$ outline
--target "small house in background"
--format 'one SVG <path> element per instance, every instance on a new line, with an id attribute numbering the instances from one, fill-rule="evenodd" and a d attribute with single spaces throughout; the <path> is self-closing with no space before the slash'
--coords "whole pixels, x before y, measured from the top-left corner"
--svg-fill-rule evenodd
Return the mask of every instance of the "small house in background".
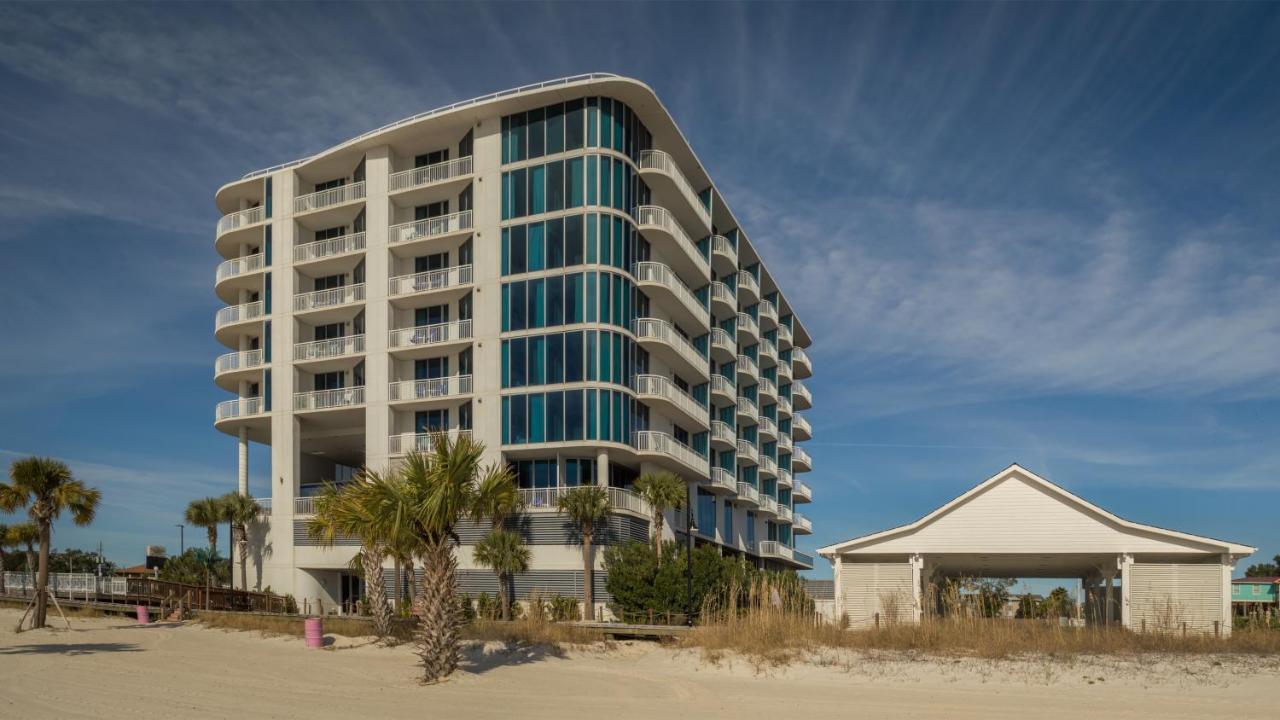
<path id="1" fill-rule="evenodd" d="M 1234 614 L 1238 616 L 1253 616 L 1258 615 L 1273 616 L 1280 612 L 1280 577 L 1246 577 L 1232 580 L 1231 597 Z"/>
<path id="2" fill-rule="evenodd" d="M 115 573 L 115 577 L 142 578 L 154 578 L 158 575 L 158 570 L 149 567 L 145 564 L 142 564 L 119 569 Z"/>

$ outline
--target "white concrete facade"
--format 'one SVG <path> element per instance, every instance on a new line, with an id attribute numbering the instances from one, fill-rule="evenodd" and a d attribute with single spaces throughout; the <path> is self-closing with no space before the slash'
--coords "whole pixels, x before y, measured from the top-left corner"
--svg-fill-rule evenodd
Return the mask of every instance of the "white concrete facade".
<path id="1" fill-rule="evenodd" d="M 215 320 L 215 337 L 229 349 L 215 363 L 215 382 L 234 396 L 216 407 L 215 428 L 237 438 L 238 490 L 260 497 L 267 512 L 254 534 L 249 585 L 335 605 L 343 603 L 343 572 L 355 547 L 318 548 L 296 534 L 310 511 L 309 495 L 324 481 L 343 482 L 359 467 L 388 468 L 410 450 L 427 448 L 433 432 L 468 433 L 485 444 L 489 457 L 521 466 L 531 518 L 552 516 L 555 489 L 581 476 L 610 487 L 623 536 L 647 533 L 647 511 L 628 487 L 638 474 L 661 467 L 682 475 L 704 516 L 694 537 L 768 566 L 806 568 L 813 560 L 794 549 L 795 535 L 813 532 L 797 506 L 812 500 L 813 490 L 799 479 L 813 464 L 798 443 L 813 435 L 799 411 L 812 406 L 812 394 L 800 381 L 813 373 L 804 349 L 812 341 L 665 108 L 648 87 L 631 79 L 599 74 L 552 81 L 451 105 L 380 128 L 308 158 L 249 174 L 218 190 L 216 295 L 226 304 Z M 506 297 L 527 286 L 551 293 L 575 273 L 625 280 L 630 317 L 599 318 L 553 324 L 517 328 Z M 508 382 L 515 370 L 503 359 L 561 331 L 593 339 L 608 332 L 626 342 L 628 377 L 557 382 L 559 357 L 537 345 L 549 372 L 536 386 Z M 506 250 L 518 232 L 567 227 L 579 217 L 605 230 L 607 221 L 634 238 L 635 253 L 624 263 L 606 263 L 587 236 L 585 256 L 516 269 Z M 548 424 L 564 422 L 564 435 L 513 436 L 514 413 L 602 392 L 615 393 L 626 406 L 627 428 L 604 440 L 610 420 L 587 416 L 584 435 L 570 440 L 575 421 L 545 410 Z M 581 569 L 580 547 L 568 535 L 556 542 L 538 525 L 532 574 L 554 586 Z M 516 176 L 533 184 L 543 170 L 566 172 L 563 198 L 553 183 L 542 208 L 521 188 L 530 205 L 513 216 Z M 269 488 L 249 484 L 249 454 L 269 445 Z M 571 173 L 611 167 L 632 195 L 608 202 L 611 178 Z M 684 532 L 684 512 L 669 515 L 667 535 Z M 465 539 L 458 558 L 464 572 L 474 569 Z M 546 148 L 532 149 L 534 121 Z"/>

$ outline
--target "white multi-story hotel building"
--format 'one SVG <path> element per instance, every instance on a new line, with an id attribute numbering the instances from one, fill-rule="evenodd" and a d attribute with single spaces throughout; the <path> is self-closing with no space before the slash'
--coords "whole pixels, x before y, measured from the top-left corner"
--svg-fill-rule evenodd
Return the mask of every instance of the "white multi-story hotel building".
<path id="1" fill-rule="evenodd" d="M 270 487 L 252 488 L 268 511 L 254 532 L 250 584 L 333 606 L 355 600 L 360 582 L 346 572 L 355 544 L 318 548 L 303 531 L 313 495 L 325 481 L 344 482 L 360 467 L 387 468 L 412 449 L 427 449 L 433 433 L 469 433 L 515 468 L 529 507 L 516 524 L 533 550 L 532 570 L 516 579 L 516 592 L 579 593 L 581 548 L 554 504 L 558 489 L 591 482 L 606 485 L 614 507 L 603 544 L 648 538 L 648 511 L 630 488 L 640 474 L 655 468 L 676 472 L 690 483 L 695 538 L 769 567 L 811 568 L 812 558 L 794 549 L 795 536 L 813 532 L 798 508 L 813 496 L 801 477 L 813 464 L 799 444 L 812 436 L 802 411 L 810 407 L 808 335 L 729 207 L 657 96 L 644 83 L 597 73 L 528 86 L 450 105 L 376 129 L 311 157 L 245 175 L 218 190 L 216 295 L 226 304 L 216 315 L 215 336 L 229 351 L 215 360 L 215 382 L 232 395 L 216 407 L 215 427 L 239 440 L 239 490 L 247 493 L 250 444 L 270 447 Z M 472 565 L 469 548 L 485 530 L 461 528 L 460 575 L 464 591 L 496 590 L 492 573 Z M 685 512 L 671 512 L 666 531 L 685 541 Z M 597 573 L 596 598 L 607 601 L 603 573 Z"/>

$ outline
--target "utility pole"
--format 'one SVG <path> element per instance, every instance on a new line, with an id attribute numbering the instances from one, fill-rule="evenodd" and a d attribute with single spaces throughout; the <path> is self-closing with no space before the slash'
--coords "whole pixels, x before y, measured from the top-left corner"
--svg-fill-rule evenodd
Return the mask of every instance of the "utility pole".
<path id="1" fill-rule="evenodd" d="M 184 533 L 184 524 L 175 524 L 175 526 L 179 528 L 180 532 L 180 555 L 185 554 Z"/>

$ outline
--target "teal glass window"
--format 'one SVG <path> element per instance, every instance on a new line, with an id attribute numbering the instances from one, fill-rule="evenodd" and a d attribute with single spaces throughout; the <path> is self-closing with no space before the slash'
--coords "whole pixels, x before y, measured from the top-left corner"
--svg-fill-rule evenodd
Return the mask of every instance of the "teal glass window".
<path id="1" fill-rule="evenodd" d="M 526 329 L 527 324 L 527 319 L 526 315 L 527 307 L 526 284 L 523 280 L 511 284 L 511 292 L 510 305 L 511 313 L 510 330 L 517 331 Z"/>
<path id="2" fill-rule="evenodd" d="M 584 188 L 583 157 L 570 158 L 566 163 L 566 183 L 567 189 L 566 194 L 567 200 L 566 207 L 573 208 L 584 206 Z"/>
<path id="3" fill-rule="evenodd" d="M 527 226 L 528 239 L 527 244 L 527 271 L 532 272 L 541 271 L 547 267 L 544 255 L 544 223 L 533 223 Z M 524 230 L 525 226 L 519 229 Z"/>
<path id="4" fill-rule="evenodd" d="M 565 412 L 564 403 L 564 392 L 551 392 L 546 394 L 546 409 L 547 417 L 546 422 L 547 442 L 560 442 L 564 440 L 564 416 Z"/>
<path id="5" fill-rule="evenodd" d="M 577 389 L 565 392 L 564 422 L 565 426 L 564 439 L 572 441 L 583 439 L 585 432 L 584 424 L 585 420 L 583 408 L 583 390 Z"/>
<path id="6" fill-rule="evenodd" d="M 528 442 L 535 443 L 545 442 L 545 396 L 541 394 L 533 394 L 528 396 L 529 405 L 528 410 L 529 429 Z"/>
<path id="7" fill-rule="evenodd" d="M 528 300 L 529 305 L 528 328 L 533 329 L 545 327 L 546 320 L 545 313 L 545 284 L 543 279 L 528 280 L 529 289 Z"/>
<path id="8" fill-rule="evenodd" d="M 540 214 L 545 211 L 546 185 L 546 166 L 542 165 L 529 167 L 529 189 L 530 193 L 528 214 Z M 523 216 L 524 212 L 518 215 Z"/>
<path id="9" fill-rule="evenodd" d="M 564 266 L 564 218 L 557 218 L 547 221 L 547 237 L 546 241 L 547 263 L 547 268 L 558 268 Z"/>
<path id="10" fill-rule="evenodd" d="M 551 212 L 563 210 L 565 206 L 565 182 L 564 161 L 558 160 L 546 164 L 546 211 Z"/>
<path id="11" fill-rule="evenodd" d="M 564 349 L 563 353 L 564 363 L 563 381 L 568 383 L 579 382 L 583 380 L 583 331 L 573 331 L 564 334 Z"/>
<path id="12" fill-rule="evenodd" d="M 598 204 L 598 188 L 597 184 L 599 157 L 595 155 L 588 155 L 586 159 L 586 205 L 593 206 Z"/>
<path id="13" fill-rule="evenodd" d="M 527 124 L 528 130 L 528 158 L 532 159 L 544 156 L 545 131 L 544 126 L 544 110 L 540 108 L 527 112 L 528 120 Z"/>
<path id="14" fill-rule="evenodd" d="M 546 151 L 547 155 L 563 152 L 565 140 L 564 108 L 562 104 L 557 104 L 546 107 Z"/>
<path id="15" fill-rule="evenodd" d="M 565 276 L 565 322 L 569 324 L 580 323 L 584 321 L 583 282 L 583 273 L 573 273 Z"/>
<path id="16" fill-rule="evenodd" d="M 527 340 L 523 338 L 517 338 L 510 341 L 510 387 L 521 387 L 527 385 Z"/>
<path id="17" fill-rule="evenodd" d="M 582 215 L 573 215 L 563 219 L 565 233 L 564 248 L 564 266 L 576 266 L 584 263 L 583 238 L 583 229 L 584 219 Z"/>
<path id="18" fill-rule="evenodd" d="M 545 365 L 545 336 L 533 336 L 528 338 L 528 384 L 533 386 L 546 384 Z"/>
<path id="19" fill-rule="evenodd" d="M 585 390 L 586 404 L 586 412 L 585 421 L 586 439 L 590 440 L 594 440 L 598 439 L 598 421 L 597 392 L 593 390 Z"/>
<path id="20" fill-rule="evenodd" d="M 511 217 L 524 217 L 527 213 L 527 202 L 528 198 L 527 177 L 526 169 L 521 168 L 512 172 L 512 195 L 513 199 Z"/>
<path id="21" fill-rule="evenodd" d="M 510 396 L 510 439 L 513 444 L 522 444 L 528 442 L 526 396 L 520 395 Z"/>
<path id="22" fill-rule="evenodd" d="M 547 319 L 548 325 L 553 327 L 563 325 L 565 321 L 564 304 L 564 276 L 553 276 L 546 278 L 547 306 Z"/>
<path id="23" fill-rule="evenodd" d="M 598 142 L 599 102 L 598 98 L 591 97 L 586 100 L 586 143 L 587 147 L 598 147 Z"/>
<path id="24" fill-rule="evenodd" d="M 571 100 L 565 104 L 565 149 L 570 150 L 582 148 L 584 144 L 584 103 L 583 99 Z"/>

